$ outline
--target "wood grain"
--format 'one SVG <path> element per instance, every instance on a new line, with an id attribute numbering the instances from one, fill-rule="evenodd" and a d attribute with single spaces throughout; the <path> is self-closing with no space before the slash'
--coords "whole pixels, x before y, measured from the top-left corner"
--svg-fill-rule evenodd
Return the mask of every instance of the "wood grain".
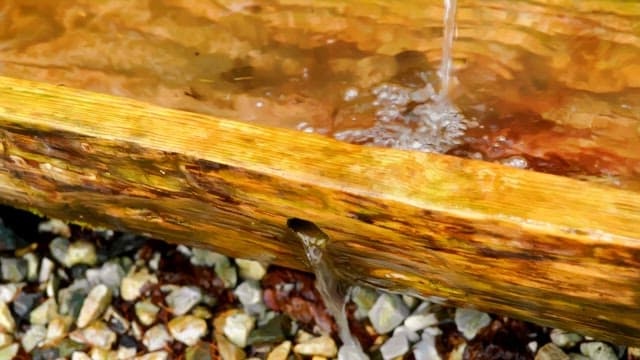
<path id="1" fill-rule="evenodd" d="M 290 217 L 312 221 L 332 239 L 328 247 L 339 274 L 348 280 L 416 295 L 436 295 L 479 308 L 576 331 L 625 344 L 640 344 L 640 194 L 566 178 L 448 156 L 349 145 L 316 135 L 259 126 L 154 106 L 132 100 L 23 80 L 0 78 L 0 200 L 9 204 L 75 222 L 148 234 L 169 241 L 209 247 L 229 255 L 250 258 L 304 270 L 304 251 L 285 226 Z"/>

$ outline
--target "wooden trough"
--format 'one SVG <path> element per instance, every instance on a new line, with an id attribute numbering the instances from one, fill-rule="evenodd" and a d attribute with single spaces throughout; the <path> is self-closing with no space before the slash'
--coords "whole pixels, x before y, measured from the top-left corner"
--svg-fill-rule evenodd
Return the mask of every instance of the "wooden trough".
<path id="1" fill-rule="evenodd" d="M 74 222 L 148 234 L 169 241 L 208 247 L 227 254 L 305 270 L 304 252 L 285 224 L 291 217 L 312 221 L 332 239 L 328 250 L 339 274 L 348 280 L 415 295 L 446 297 L 451 302 L 575 331 L 623 344 L 640 344 L 640 66 L 640 6 L 631 2 L 597 0 L 575 4 L 541 1 L 461 1 L 455 57 L 460 81 L 451 95 L 462 102 L 480 99 L 528 118 L 519 123 L 512 120 L 506 127 L 524 132 L 500 154 L 484 149 L 488 161 L 519 154 L 547 172 L 569 175 L 561 176 L 451 156 L 346 144 L 321 135 L 273 127 L 279 115 L 288 127 L 309 111 L 316 127 L 333 114 L 321 106 L 303 106 L 313 102 L 313 90 L 293 101 L 267 102 L 270 112 L 246 114 L 247 99 L 261 99 L 254 88 L 281 90 L 298 82 L 246 84 L 275 66 L 284 74 L 311 51 L 311 78 L 335 68 L 318 67 L 318 62 L 356 64 L 352 79 L 361 90 L 392 77 L 381 70 L 390 59 L 423 53 L 427 65 L 439 61 L 442 7 L 437 1 L 263 1 L 237 9 L 232 2 L 165 1 L 164 16 L 146 2 L 112 1 L 87 4 L 81 1 L 26 2 L 15 0 L 2 5 L 9 25 L 0 28 L 0 89 L 0 199 L 4 203 Z M 324 46 L 338 41 L 351 44 L 376 66 L 369 66 Z M 550 125 L 527 132 L 531 113 Z M 33 36 L 5 40 L 28 27 Z M 223 47 L 215 41 L 240 33 Z M 490 94 L 477 84 L 482 80 L 492 84 Z M 48 22 L 40 22 L 42 14 L 53 14 Z M 269 53 L 275 43 L 288 45 Z M 494 136 L 513 135 L 498 129 Z"/>

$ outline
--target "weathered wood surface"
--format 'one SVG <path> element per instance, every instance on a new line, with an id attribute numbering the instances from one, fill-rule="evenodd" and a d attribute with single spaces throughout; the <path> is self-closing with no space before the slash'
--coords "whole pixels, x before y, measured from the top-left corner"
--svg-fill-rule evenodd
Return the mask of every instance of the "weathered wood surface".
<path id="1" fill-rule="evenodd" d="M 5 203 L 80 223 L 144 233 L 170 241 L 209 247 L 232 256 L 247 257 L 294 268 L 305 269 L 303 249 L 286 229 L 287 219 L 295 217 L 312 221 L 332 238 L 329 250 L 338 272 L 347 279 L 397 291 L 446 297 L 455 302 L 573 330 L 625 344 L 640 343 L 640 201 L 639 193 L 543 174 L 447 156 L 349 145 L 316 135 L 262 127 L 144 104 L 133 100 L 10 78 L 0 78 L 0 199 Z"/>
<path id="2" fill-rule="evenodd" d="M 443 0 L 256 0 L 240 2 L 223 0 L 196 1 L 174 0 L 151 1 L 5 0 L 0 2 L 0 74 L 125 96 L 168 107 L 293 129 L 303 121 L 318 131 L 329 132 L 370 125 L 376 114 L 370 89 L 381 83 L 412 83 L 418 73 L 427 73 L 438 88 L 436 70 L 441 57 Z M 614 184 L 640 191 L 640 26 L 640 3 L 634 1 L 496 0 L 458 0 L 457 35 L 453 49 L 455 79 L 451 95 L 464 114 L 486 124 L 484 131 L 473 130 L 477 139 L 463 155 L 482 153 L 486 160 L 498 161 L 511 156 L 525 156 L 539 170 Z M 361 95 L 353 102 L 342 101 L 346 89 L 357 89 Z M 485 130 L 499 123 L 499 131 Z"/>

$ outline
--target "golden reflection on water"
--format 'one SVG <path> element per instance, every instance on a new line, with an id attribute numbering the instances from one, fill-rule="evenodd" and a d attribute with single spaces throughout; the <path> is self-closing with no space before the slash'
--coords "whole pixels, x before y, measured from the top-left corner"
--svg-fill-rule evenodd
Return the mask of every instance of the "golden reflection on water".
<path id="1" fill-rule="evenodd" d="M 372 89 L 382 84 L 396 84 L 414 90 L 428 83 L 439 89 L 437 70 L 441 57 L 443 7 L 441 1 L 334 1 L 284 0 L 278 1 L 96 0 L 6 0 L 0 3 L 0 74 L 36 80 L 140 99 L 164 106 L 264 124 L 329 134 L 349 129 L 366 128 L 374 123 L 376 110 Z M 590 2 L 489 0 L 459 1 L 458 32 L 454 45 L 454 76 L 451 94 L 454 103 L 473 124 L 460 145 L 449 151 L 453 155 L 496 161 L 640 190 L 640 6 L 633 2 L 595 0 Z"/>

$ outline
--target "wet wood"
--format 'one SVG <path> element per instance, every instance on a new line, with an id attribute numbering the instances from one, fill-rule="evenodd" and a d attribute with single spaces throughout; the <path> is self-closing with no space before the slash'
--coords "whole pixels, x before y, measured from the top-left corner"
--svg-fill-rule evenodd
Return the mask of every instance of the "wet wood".
<path id="1" fill-rule="evenodd" d="M 640 338 L 640 194 L 566 178 L 448 156 L 350 145 L 321 136 L 259 126 L 154 106 L 127 99 L 23 80 L 0 78 L 0 199 L 5 203 L 78 223 L 143 233 L 169 241 L 208 247 L 232 256 L 252 258 L 297 269 L 305 269 L 303 249 L 285 225 L 291 217 L 311 221 L 330 237 L 329 251 L 338 272 L 346 279 L 396 291 L 450 298 L 453 302 L 573 330 L 619 343 L 639 344 Z"/>

